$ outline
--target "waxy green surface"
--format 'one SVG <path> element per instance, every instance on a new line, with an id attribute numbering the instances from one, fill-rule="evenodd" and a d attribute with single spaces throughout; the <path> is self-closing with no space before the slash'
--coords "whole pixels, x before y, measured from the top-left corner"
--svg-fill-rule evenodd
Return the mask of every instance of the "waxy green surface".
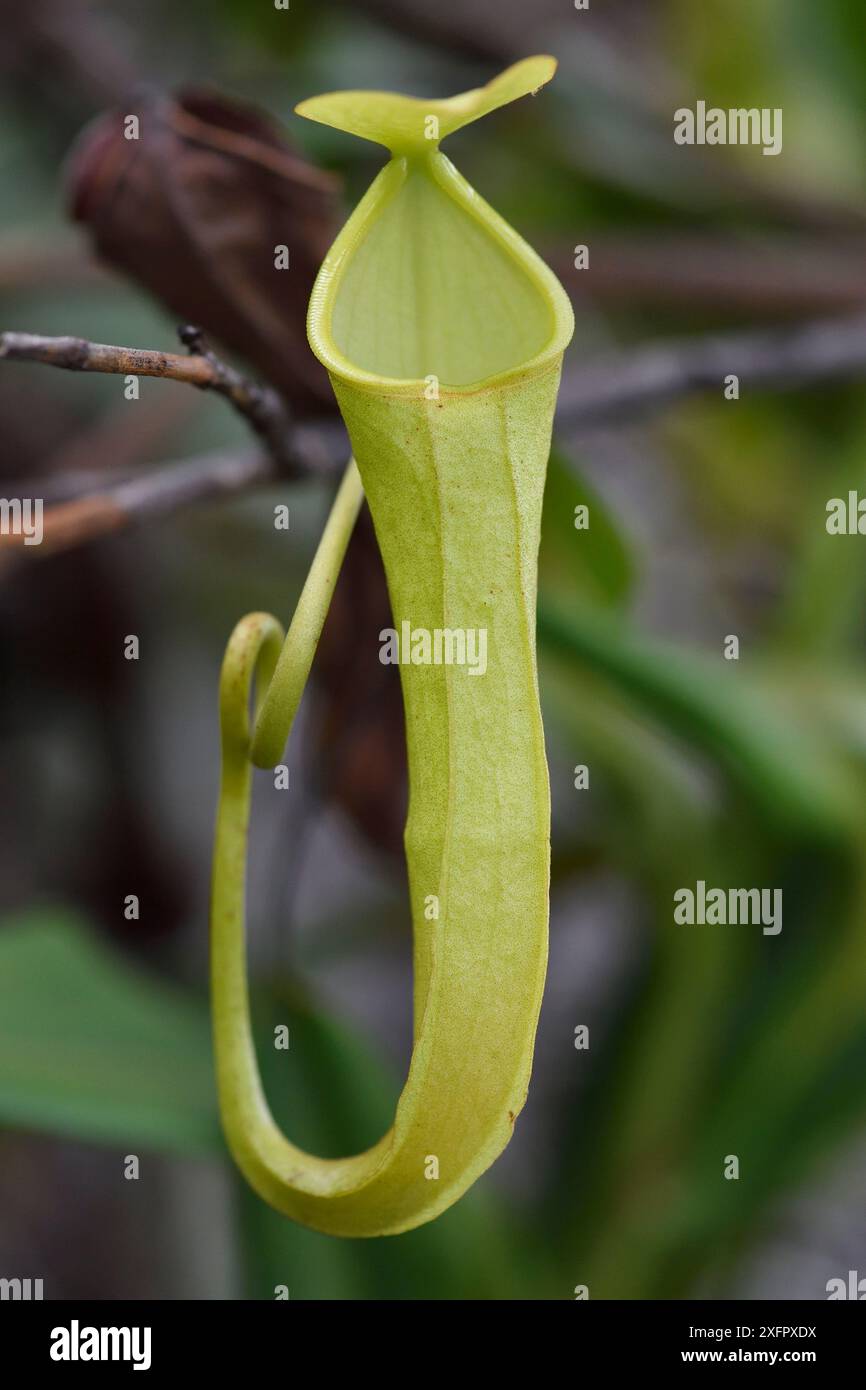
<path id="1" fill-rule="evenodd" d="M 405 837 L 414 935 L 414 1047 L 392 1129 L 367 1152 L 341 1160 L 320 1160 L 297 1149 L 275 1127 L 262 1092 L 249 1028 L 244 955 L 243 904 L 250 765 L 273 766 L 281 756 L 360 499 L 359 475 L 349 469 L 281 656 L 282 629 L 266 615 L 253 615 L 236 628 L 222 672 L 223 788 L 214 875 L 213 974 L 217 1068 L 223 1124 L 234 1157 L 254 1188 L 275 1207 L 315 1229 L 345 1236 L 391 1235 L 428 1221 L 452 1204 L 504 1149 L 526 1097 L 547 961 L 550 802 L 535 660 L 536 573 L 543 489 L 562 355 L 574 329 L 571 308 L 560 284 L 539 258 L 459 175 L 428 132 L 442 136 L 549 81 L 556 66 L 548 57 L 516 64 L 487 87 L 444 101 L 427 102 L 383 93 L 337 93 L 302 103 L 301 114 L 387 145 L 393 155 L 334 243 L 312 293 L 308 326 L 311 346 L 330 373 L 381 547 L 396 628 L 487 629 L 487 668 L 483 675 L 455 665 L 401 665 L 410 779 L 410 808 Z M 257 663 L 262 697 L 254 731 L 247 728 L 246 695 Z"/>

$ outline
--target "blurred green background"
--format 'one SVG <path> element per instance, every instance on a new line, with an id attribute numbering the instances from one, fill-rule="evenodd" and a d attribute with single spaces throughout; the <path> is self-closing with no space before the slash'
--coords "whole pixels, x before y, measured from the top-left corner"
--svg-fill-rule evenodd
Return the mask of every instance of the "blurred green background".
<path id="1" fill-rule="evenodd" d="M 396 1238 L 349 1243 L 302 1230 L 270 1212 L 232 1174 L 216 1118 L 206 997 L 209 854 L 217 781 L 216 683 L 223 646 L 236 620 L 253 607 L 289 617 L 330 501 L 331 482 L 282 482 L 53 554 L 4 554 L 0 577 L 0 1276 L 44 1278 L 45 1298 L 271 1298 L 280 1284 L 295 1298 L 572 1298 L 579 1284 L 594 1298 L 824 1298 L 827 1279 L 866 1269 L 866 1064 L 864 555 L 861 537 L 827 537 L 824 504 L 866 482 L 866 408 L 859 383 L 723 398 L 722 389 L 631 419 L 558 429 L 549 480 L 540 566 L 539 651 L 554 811 L 550 973 L 529 1099 L 507 1153 L 458 1206 L 428 1228 Z M 137 278 L 97 263 L 90 219 L 71 225 L 68 199 L 97 176 L 67 164 L 71 144 L 95 117 L 192 84 L 271 113 L 303 156 L 343 180 L 336 222 L 382 163 L 376 149 L 292 117 L 294 102 L 328 88 L 374 86 L 442 96 L 481 83 L 512 58 L 549 50 L 562 64 L 553 87 L 453 138 L 447 150 L 470 182 L 548 258 L 573 296 L 578 326 L 564 375 L 654 339 L 793 324 L 866 304 L 866 49 L 859 0 L 608 0 L 580 13 L 566 0 L 332 3 L 166 0 L 0 3 L 0 327 L 172 350 L 177 319 L 148 282 L 176 264 L 179 242 L 152 243 Z M 382 583 L 363 528 L 290 752 L 291 792 L 260 777 L 252 833 L 250 949 L 268 1097 L 293 1140 L 333 1157 L 376 1140 L 392 1114 L 410 1050 L 411 942 L 398 834 L 404 803 L 399 697 L 377 661 Z M 47 499 L 213 450 L 249 449 L 248 432 L 222 402 L 175 383 L 143 379 L 138 403 L 123 401 L 122 380 L 5 363 L 0 370 L 0 493 L 39 486 Z M 784 108 L 784 154 L 674 146 L 673 111 L 702 97 L 711 105 Z M 784 930 L 673 924 L 673 892 L 695 884 L 783 888 Z M 290 533 L 274 532 L 273 506 L 290 505 Z M 140 635 L 140 661 L 122 660 L 128 633 Z M 590 504 L 590 530 L 573 529 L 578 503 Z M 270 1045 L 278 1023 L 290 1027 L 289 1051 Z M 300 413 L 328 413 L 327 399 L 296 402 Z M 140 896 L 140 920 L 124 919 L 125 895 Z M 740 637 L 740 661 L 722 658 L 730 633 Z M 573 268 L 577 244 L 590 246 L 589 270 Z M 124 1178 L 126 1156 L 140 1157 L 139 1179 Z M 723 1178 L 729 1154 L 739 1156 L 739 1180 Z M 579 764 L 591 768 L 588 790 L 573 786 Z M 302 312 L 285 326 L 301 342 Z"/>

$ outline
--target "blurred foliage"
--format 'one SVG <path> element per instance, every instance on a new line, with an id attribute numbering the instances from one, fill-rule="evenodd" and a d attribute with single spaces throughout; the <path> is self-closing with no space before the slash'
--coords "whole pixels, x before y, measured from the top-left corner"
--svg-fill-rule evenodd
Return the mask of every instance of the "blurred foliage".
<path id="1" fill-rule="evenodd" d="M 214 1150 L 220 1141 L 210 1061 L 210 1041 L 206 1009 L 172 985 L 146 976 L 104 950 L 79 921 L 46 911 L 3 923 L 0 933 L 0 1121 L 105 1142 L 163 1148 L 171 1152 Z"/>
<path id="2" fill-rule="evenodd" d="M 284 1283 L 293 1298 L 567 1298 L 580 1282 L 596 1297 L 685 1297 L 741 1291 L 745 1259 L 770 1240 L 803 1182 L 825 1182 L 866 1125 L 866 787 L 863 538 L 826 535 L 825 501 L 863 487 L 866 429 L 860 382 L 758 396 L 744 382 L 741 400 L 695 399 L 655 418 L 559 435 L 549 468 L 540 569 L 539 650 L 554 803 L 551 1027 L 525 1112 L 504 1162 L 433 1226 L 392 1240 L 341 1242 L 290 1225 L 237 1183 L 230 1190 L 233 1261 L 243 1296 L 268 1298 Z M 214 1105 L 202 959 L 217 733 L 210 700 L 224 635 L 249 607 L 289 614 L 327 505 L 324 487 L 308 482 L 215 506 L 69 556 L 4 570 L 0 615 L 3 716 L 0 971 L 0 1122 L 9 1129 L 163 1152 L 178 1166 L 197 1154 L 224 1155 Z M 579 14 L 557 0 L 536 0 L 531 14 L 562 67 L 549 96 L 454 138 L 452 153 L 469 180 L 549 258 L 574 295 L 578 326 L 566 372 L 615 345 L 863 307 L 866 216 L 866 51 L 861 0 L 610 1 Z M 64 220 L 61 166 L 82 126 L 147 90 L 213 87 L 221 114 L 247 102 L 280 121 L 308 160 L 343 177 L 348 204 L 380 165 L 377 150 L 290 117 L 294 102 L 317 91 L 362 84 L 434 92 L 460 91 L 536 45 L 526 6 L 513 3 L 293 3 L 288 13 L 238 0 L 7 3 L 0 5 L 0 294 L 4 327 L 171 347 L 173 314 L 133 283 L 96 270 L 82 236 Z M 256 881 L 259 1050 L 269 1097 L 285 1129 L 308 1148 L 338 1155 L 375 1140 L 391 1115 L 400 1075 L 365 1038 L 358 999 L 403 944 L 393 854 L 403 800 L 398 699 L 381 685 L 375 637 L 388 609 L 368 530 L 351 548 L 310 706 L 308 777 L 291 825 L 274 813 L 272 868 Z M 146 381 L 130 427 L 114 381 L 12 366 L 0 372 L 5 478 L 59 480 L 84 468 L 137 470 L 207 449 L 245 446 L 244 429 L 219 403 Z M 785 154 L 772 160 L 751 149 L 676 150 L 671 112 L 701 97 L 713 105 L 784 107 Z M 209 259 L 277 220 L 226 199 L 204 219 L 210 167 L 199 161 L 202 199 L 191 227 L 176 167 L 164 184 L 185 258 L 147 251 L 149 284 L 176 265 L 197 266 L 204 221 Z M 784 891 L 784 932 L 672 925 L 672 892 L 701 878 L 715 886 L 776 885 Z M 334 809 L 325 832 L 354 827 L 333 874 L 354 854 L 366 873 L 345 911 L 286 899 L 315 857 L 302 827 Z M 218 280 L 221 332 L 240 353 L 255 332 L 263 372 L 274 340 L 267 293 L 238 307 L 231 275 Z M 570 1047 L 588 1003 L 572 944 L 609 954 L 589 1051 Z M 133 692 L 100 652 L 126 631 L 141 632 L 147 657 Z M 156 947 L 144 923 L 118 926 L 120 884 L 142 885 L 168 939 Z M 598 946 L 587 906 L 602 875 L 628 888 L 627 909 L 607 905 Z M 273 534 L 272 504 L 289 495 L 292 548 Z M 292 351 L 270 369 L 283 383 L 303 330 L 292 320 Z M 274 1021 L 290 1025 L 289 1052 L 272 1048 Z M 740 661 L 721 658 L 727 633 L 740 634 Z M 728 1153 L 740 1155 L 740 1181 L 721 1178 Z M 586 242 L 591 268 L 573 270 L 573 245 Z M 590 789 L 574 790 L 574 765 L 591 767 Z M 579 504 L 589 506 L 589 530 L 574 529 Z M 383 1032 L 399 1032 L 391 994 Z M 315 916 L 315 945 L 296 929 Z M 138 173 L 159 181 L 159 156 Z M 331 861 L 311 891 L 329 889 Z M 341 971 L 342 995 L 322 986 Z"/>

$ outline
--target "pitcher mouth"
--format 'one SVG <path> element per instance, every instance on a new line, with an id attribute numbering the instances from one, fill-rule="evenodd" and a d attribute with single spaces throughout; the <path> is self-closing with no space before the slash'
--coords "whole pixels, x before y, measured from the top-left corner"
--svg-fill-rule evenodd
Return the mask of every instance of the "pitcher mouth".
<path id="1" fill-rule="evenodd" d="M 383 169 L 332 246 L 316 280 L 309 307 L 308 334 L 312 350 L 331 374 L 356 386 L 389 395 L 423 396 L 433 379 L 439 396 L 472 394 L 557 367 L 575 327 L 571 305 L 559 281 L 530 246 L 470 187 L 443 153 L 435 149 L 428 154 L 397 156 Z"/>

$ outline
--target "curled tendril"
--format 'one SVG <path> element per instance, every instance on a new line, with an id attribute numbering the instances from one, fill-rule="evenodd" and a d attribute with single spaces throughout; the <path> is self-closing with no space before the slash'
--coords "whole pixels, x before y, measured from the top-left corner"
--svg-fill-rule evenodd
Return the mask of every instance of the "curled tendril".
<path id="1" fill-rule="evenodd" d="M 273 768 L 279 761 L 294 722 L 351 532 L 364 495 L 355 461 L 350 459 L 287 634 L 274 616 L 259 612 L 249 614 L 237 624 L 229 640 L 222 665 L 219 694 L 222 770 L 215 842 L 211 919 L 211 963 L 215 1050 L 220 1107 L 227 1141 L 239 1165 L 257 1188 L 269 1173 L 286 1180 L 307 1159 L 277 1130 L 263 1093 L 250 1023 L 246 961 L 245 894 L 248 831 L 253 768 Z M 254 694 L 254 714 L 250 721 L 250 694 Z"/>

